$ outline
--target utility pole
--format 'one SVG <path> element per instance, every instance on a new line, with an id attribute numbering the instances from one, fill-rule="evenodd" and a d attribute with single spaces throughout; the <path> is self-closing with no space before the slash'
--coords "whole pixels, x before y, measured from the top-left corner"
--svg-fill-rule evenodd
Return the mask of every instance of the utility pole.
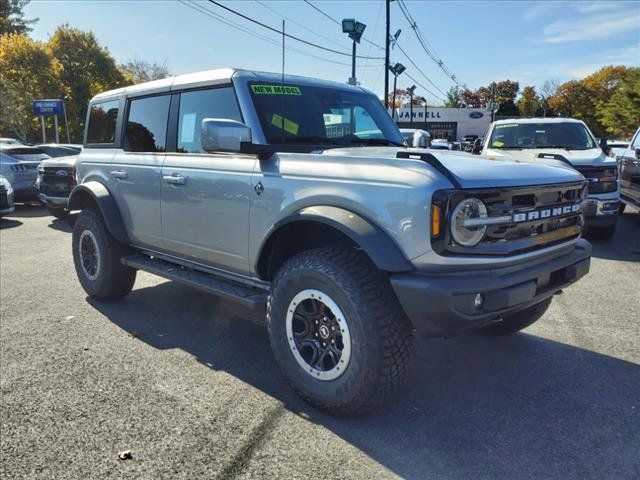
<path id="1" fill-rule="evenodd" d="M 390 4 L 392 0 L 385 0 L 386 4 L 386 23 L 385 46 L 385 82 L 384 101 L 385 107 L 387 110 L 389 106 L 388 103 L 389 78 L 390 56 Z"/>

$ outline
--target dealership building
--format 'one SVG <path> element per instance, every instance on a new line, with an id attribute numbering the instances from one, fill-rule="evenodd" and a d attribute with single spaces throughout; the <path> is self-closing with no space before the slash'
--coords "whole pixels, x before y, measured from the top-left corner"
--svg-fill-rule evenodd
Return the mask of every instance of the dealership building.
<path id="1" fill-rule="evenodd" d="M 407 104 L 396 110 L 395 117 L 396 122 L 400 128 L 416 128 L 426 130 L 430 133 L 432 138 L 445 138 L 451 141 L 459 141 L 466 135 L 473 135 L 484 136 L 491 122 L 491 109 L 456 108 L 413 106 L 413 119 L 411 119 L 411 107 Z"/>

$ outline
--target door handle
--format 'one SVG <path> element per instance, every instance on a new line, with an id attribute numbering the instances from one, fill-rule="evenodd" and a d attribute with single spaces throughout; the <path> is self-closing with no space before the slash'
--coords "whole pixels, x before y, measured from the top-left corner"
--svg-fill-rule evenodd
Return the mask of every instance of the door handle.
<path id="1" fill-rule="evenodd" d="M 121 180 L 127 179 L 128 177 L 128 173 L 122 170 L 114 170 L 116 171 L 111 171 L 110 174 L 113 178 Z"/>
<path id="2" fill-rule="evenodd" d="M 174 185 L 185 185 L 188 178 L 177 173 L 173 173 L 175 174 L 164 176 L 162 178 L 163 182 Z"/>

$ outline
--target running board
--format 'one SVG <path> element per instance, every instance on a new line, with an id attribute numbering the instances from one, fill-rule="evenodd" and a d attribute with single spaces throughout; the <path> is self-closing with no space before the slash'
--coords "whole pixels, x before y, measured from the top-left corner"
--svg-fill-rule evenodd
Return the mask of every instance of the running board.
<path id="1" fill-rule="evenodd" d="M 211 274 L 202 272 L 188 268 L 157 258 L 141 254 L 136 254 L 121 258 L 122 264 L 138 270 L 142 270 L 155 275 L 184 284 L 215 295 L 240 303 L 253 310 L 261 310 L 266 307 L 267 297 L 266 291 L 226 280 Z"/>

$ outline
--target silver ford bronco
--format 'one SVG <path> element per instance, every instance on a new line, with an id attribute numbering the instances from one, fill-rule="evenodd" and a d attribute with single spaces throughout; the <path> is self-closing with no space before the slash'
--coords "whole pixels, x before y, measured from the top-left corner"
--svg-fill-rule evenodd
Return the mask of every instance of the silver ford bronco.
<path id="1" fill-rule="evenodd" d="M 521 330 L 543 316 L 554 294 L 588 273 L 591 247 L 581 236 L 586 179 L 572 168 L 480 158 L 461 153 L 410 148 L 374 93 L 354 86 L 307 78 L 239 70 L 223 69 L 179 76 L 103 93 L 90 100 L 84 144 L 77 166 L 78 184 L 71 193 L 67 209 L 74 211 L 73 256 L 79 281 L 89 296 L 98 300 L 116 299 L 130 293 L 139 269 L 236 301 L 252 309 L 264 310 L 275 360 L 294 389 L 311 404 L 332 414 L 356 414 L 380 403 L 399 385 L 408 368 L 414 332 L 433 337 L 447 337 L 478 330 L 488 334 L 507 334 Z"/>

